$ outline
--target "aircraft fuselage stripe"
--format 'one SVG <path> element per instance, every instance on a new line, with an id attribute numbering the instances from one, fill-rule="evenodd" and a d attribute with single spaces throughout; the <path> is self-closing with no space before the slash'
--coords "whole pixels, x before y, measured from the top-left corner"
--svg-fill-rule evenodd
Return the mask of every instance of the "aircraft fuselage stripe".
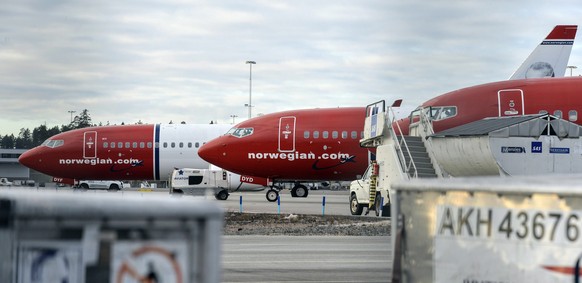
<path id="1" fill-rule="evenodd" d="M 160 124 L 156 124 L 155 126 L 154 141 L 154 174 L 155 180 L 159 180 L 160 178 L 160 174 L 159 161 L 160 163 L 159 156 L 160 152 L 159 151 L 160 131 Z"/>

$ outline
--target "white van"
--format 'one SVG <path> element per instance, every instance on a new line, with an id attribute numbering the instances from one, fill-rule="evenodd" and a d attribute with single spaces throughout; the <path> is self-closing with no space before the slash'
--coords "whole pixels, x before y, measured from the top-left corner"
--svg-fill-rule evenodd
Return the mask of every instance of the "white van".
<path id="1" fill-rule="evenodd" d="M 77 187 L 83 189 L 106 189 L 114 191 L 120 190 L 123 188 L 123 184 L 121 181 L 105 180 L 83 180 L 78 183 Z"/>
<path id="2" fill-rule="evenodd" d="M 174 170 L 172 174 L 171 187 L 172 192 L 183 193 L 193 195 L 205 195 L 207 190 L 213 190 L 213 191 L 217 200 L 226 200 L 229 195 L 229 183 L 227 171 L 220 169 L 216 170 L 210 169 L 179 168 Z"/>

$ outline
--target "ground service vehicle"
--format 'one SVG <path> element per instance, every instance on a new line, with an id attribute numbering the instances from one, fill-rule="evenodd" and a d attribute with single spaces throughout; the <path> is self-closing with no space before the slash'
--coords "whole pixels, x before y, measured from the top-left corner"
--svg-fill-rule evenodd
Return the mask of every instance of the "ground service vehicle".
<path id="1" fill-rule="evenodd" d="M 229 195 L 229 180 L 227 171 L 220 169 L 204 169 L 180 168 L 173 171 L 171 179 L 171 192 L 182 193 L 193 195 L 204 195 L 207 190 L 213 190 L 216 199 L 221 200 L 226 200 Z"/>
<path id="2" fill-rule="evenodd" d="M 7 180 L 9 179 L 6 178 L 0 178 L 0 186 L 11 186 L 13 183 Z"/>

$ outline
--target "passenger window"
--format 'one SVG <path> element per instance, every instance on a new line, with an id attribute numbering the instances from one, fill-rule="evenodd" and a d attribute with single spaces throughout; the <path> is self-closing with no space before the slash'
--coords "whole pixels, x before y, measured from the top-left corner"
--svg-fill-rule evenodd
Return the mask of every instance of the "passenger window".
<path id="1" fill-rule="evenodd" d="M 166 142 L 164 142 L 163 145 L 164 148 L 167 148 L 168 147 L 168 143 Z"/>
<path id="2" fill-rule="evenodd" d="M 558 118 L 562 118 L 562 111 L 560 110 L 555 110 L 554 112 L 554 116 L 556 116 Z"/>
<path id="3" fill-rule="evenodd" d="M 134 149 L 138 147 L 138 143 L 137 142 L 133 142 L 132 146 Z"/>
<path id="4" fill-rule="evenodd" d="M 183 142 L 180 142 L 179 145 L 180 148 L 183 148 L 184 145 Z"/>
<path id="5" fill-rule="evenodd" d="M 108 142 L 104 142 L 103 144 L 103 148 L 108 148 L 108 144 L 109 146 Z"/>
<path id="6" fill-rule="evenodd" d="M 339 134 L 338 133 L 337 131 L 333 131 L 332 133 L 332 137 L 333 139 L 337 139 Z"/>
<path id="7" fill-rule="evenodd" d="M 319 137 L 319 131 L 314 131 L 313 133 L 313 137 L 314 139 L 318 139 Z"/>
<path id="8" fill-rule="evenodd" d="M 325 140 L 326 139 L 330 136 L 329 135 L 328 131 L 323 131 L 322 136 Z"/>
<path id="9" fill-rule="evenodd" d="M 175 142 L 172 142 L 171 144 L 171 148 L 175 148 L 176 145 Z"/>
<path id="10" fill-rule="evenodd" d="M 351 138 L 353 139 L 357 139 L 357 132 L 356 131 L 352 131 L 351 134 Z"/>
<path id="11" fill-rule="evenodd" d="M 199 148 L 200 146 L 199 142 L 196 142 L 195 145 L 196 148 Z"/>
<path id="12" fill-rule="evenodd" d="M 348 135 L 348 132 L 346 131 L 342 131 L 342 139 L 347 139 Z"/>
<path id="13" fill-rule="evenodd" d="M 188 148 L 192 148 L 192 142 L 188 142 Z"/>
<path id="14" fill-rule="evenodd" d="M 125 142 L 125 148 L 130 148 L 130 142 Z"/>
<path id="15" fill-rule="evenodd" d="M 140 142 L 140 148 L 144 148 L 145 147 L 145 143 L 144 142 Z M 149 147 L 151 148 L 151 144 Z"/>
<path id="16" fill-rule="evenodd" d="M 577 121 L 577 111 L 575 110 L 570 110 L 568 113 L 569 121 L 573 122 Z"/>
<path id="17" fill-rule="evenodd" d="M 115 148 L 116 147 L 116 143 L 114 142 L 111 143 L 111 148 Z"/>
<path id="18" fill-rule="evenodd" d="M 364 133 L 362 130 L 360 133 L 360 139 L 363 139 L 364 137 Z"/>
<path id="19" fill-rule="evenodd" d="M 123 148 L 123 142 L 118 142 L 117 148 L 118 147 L 119 148 Z"/>
<path id="20" fill-rule="evenodd" d="M 304 138 L 307 139 L 310 137 L 310 132 L 308 131 L 304 131 Z"/>

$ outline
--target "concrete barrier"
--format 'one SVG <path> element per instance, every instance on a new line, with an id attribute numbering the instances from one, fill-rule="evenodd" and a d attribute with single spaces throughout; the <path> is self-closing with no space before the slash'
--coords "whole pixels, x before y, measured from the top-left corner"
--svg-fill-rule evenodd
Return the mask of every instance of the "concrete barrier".
<path id="1" fill-rule="evenodd" d="M 223 218 L 222 209 L 215 204 L 195 199 L 158 199 L 150 197 L 119 197 L 115 195 L 102 194 L 55 193 L 48 191 L 15 191 L 0 191 L 0 282 L 122 282 L 149 279 L 158 282 L 220 282 L 220 243 Z"/>

